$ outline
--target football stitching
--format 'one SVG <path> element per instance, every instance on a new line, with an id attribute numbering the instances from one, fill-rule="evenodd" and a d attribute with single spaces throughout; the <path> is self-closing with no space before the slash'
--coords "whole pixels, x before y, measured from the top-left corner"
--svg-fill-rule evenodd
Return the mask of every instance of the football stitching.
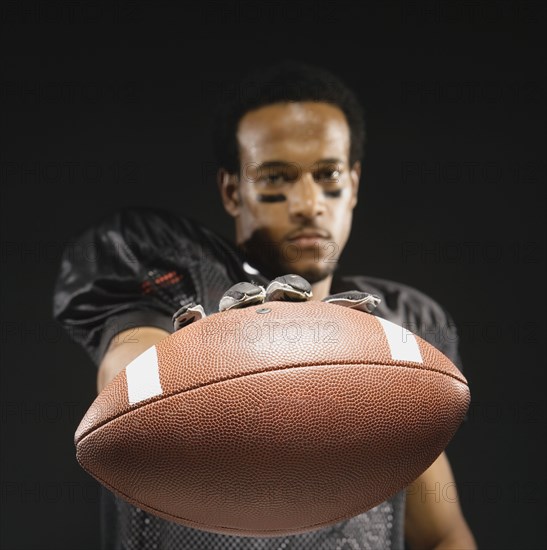
<path id="1" fill-rule="evenodd" d="M 395 367 L 412 369 L 420 371 L 422 370 L 436 373 L 453 379 L 468 387 L 467 382 L 450 373 L 443 372 L 435 368 L 427 367 L 422 364 L 418 363 L 414 365 L 400 364 L 368 363 L 352 362 L 342 362 L 344 363 L 305 364 L 288 366 L 284 368 L 267 369 L 262 371 L 257 371 L 250 373 L 244 373 L 240 375 L 209 382 L 179 391 L 173 392 L 168 394 L 164 393 L 142 401 L 135 406 L 127 410 L 105 420 L 99 424 L 83 432 L 80 437 L 75 443 L 77 445 L 83 441 L 86 437 L 110 422 L 129 414 L 136 410 L 166 399 L 192 391 L 221 383 L 261 374 L 273 372 L 281 372 L 287 370 L 302 368 L 319 367 L 333 367 L 353 365 L 366 366 Z"/>

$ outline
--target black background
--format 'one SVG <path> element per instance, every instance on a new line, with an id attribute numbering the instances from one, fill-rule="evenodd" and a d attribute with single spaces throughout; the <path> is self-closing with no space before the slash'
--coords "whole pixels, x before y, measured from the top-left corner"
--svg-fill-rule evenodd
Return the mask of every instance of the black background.
<path id="1" fill-rule="evenodd" d="M 230 77 L 281 58 L 291 57 L 325 66 L 340 75 L 357 93 L 365 106 L 368 143 L 352 236 L 343 256 L 342 271 L 385 277 L 410 284 L 430 294 L 449 310 L 460 328 L 462 357 L 474 400 L 468 419 L 448 448 L 466 517 L 482 549 L 545 548 L 545 301 L 544 210 L 545 206 L 544 3 L 503 1 L 489 4 L 433 2 L 361 7 L 346 3 L 305 2 L 298 4 L 240 2 L 219 6 L 214 2 L 177 10 L 154 3 L 113 3 L 105 9 L 94 3 L 6 3 L 2 9 L 1 88 L 3 138 L 1 171 L 2 317 L 2 408 L 1 547 L 8 549 L 97 549 L 99 532 L 97 485 L 77 466 L 71 437 L 94 396 L 96 371 L 88 358 L 51 319 L 51 293 L 62 250 L 80 230 L 103 215 L 123 205 L 155 205 L 184 211 L 226 235 L 233 235 L 231 219 L 223 212 L 214 181 L 209 130 L 211 106 L 239 90 L 226 85 Z M 437 498 L 451 498 L 449 488 L 438 488 Z"/>

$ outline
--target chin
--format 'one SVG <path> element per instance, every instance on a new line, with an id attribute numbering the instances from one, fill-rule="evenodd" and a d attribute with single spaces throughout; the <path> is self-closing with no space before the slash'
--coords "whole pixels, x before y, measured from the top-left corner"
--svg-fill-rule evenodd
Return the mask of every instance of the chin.
<path id="1" fill-rule="evenodd" d="M 338 267 L 337 259 L 333 261 L 332 257 L 328 257 L 329 261 L 323 256 L 316 258 L 315 253 L 311 253 L 311 250 L 307 250 L 299 258 L 292 261 L 284 254 L 282 254 L 281 248 L 272 248 L 272 246 L 268 246 L 268 241 L 260 239 L 255 234 L 253 238 L 239 245 L 251 262 L 266 278 L 271 280 L 279 276 L 292 273 L 302 276 L 311 284 L 317 283 L 332 275 Z"/>
<path id="2" fill-rule="evenodd" d="M 333 274 L 337 267 L 337 263 L 333 262 L 327 263 L 320 263 L 314 262 L 309 264 L 293 263 L 285 265 L 285 273 L 293 273 L 302 276 L 312 285 L 321 281 Z"/>

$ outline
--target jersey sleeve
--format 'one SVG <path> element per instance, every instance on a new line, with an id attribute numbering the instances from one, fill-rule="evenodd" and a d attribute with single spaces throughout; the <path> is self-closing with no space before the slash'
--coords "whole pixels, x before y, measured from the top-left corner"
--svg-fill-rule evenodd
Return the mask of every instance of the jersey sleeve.
<path id="1" fill-rule="evenodd" d="M 100 363 L 112 338 L 121 331 L 140 326 L 153 326 L 172 332 L 171 316 L 180 305 L 195 298 L 195 290 L 189 268 L 192 260 L 191 235 L 183 235 L 180 226 L 175 236 L 173 228 L 158 214 L 144 216 L 142 212 L 129 209 L 117 212 L 86 230 L 64 249 L 53 295 L 53 316 L 63 327 L 72 339 L 84 348 L 97 367 Z"/>
<path id="2" fill-rule="evenodd" d="M 459 370 L 463 373 L 463 367 L 459 351 L 459 337 L 457 327 L 453 319 L 446 309 L 431 297 L 412 287 L 401 285 L 401 295 L 404 305 L 403 309 L 407 311 L 406 321 L 403 325 L 435 347 L 450 359 Z"/>
<path id="3" fill-rule="evenodd" d="M 432 298 L 411 287 L 405 287 L 408 294 L 408 303 L 415 303 L 413 308 L 417 313 L 409 324 L 408 328 L 430 343 L 450 359 L 459 370 L 463 373 L 463 367 L 459 351 L 459 337 L 457 327 L 452 317 L 447 310 Z"/>
<path id="4" fill-rule="evenodd" d="M 443 353 L 463 372 L 463 367 L 459 352 L 459 340 L 457 327 L 451 316 L 446 309 L 429 296 L 413 287 L 393 281 L 373 277 L 353 276 L 346 276 L 339 290 L 347 290 L 354 288 L 378 294 L 382 300 L 375 313 L 407 329 L 425 340 Z"/>
<path id="5" fill-rule="evenodd" d="M 463 366 L 459 350 L 459 337 L 457 327 L 450 314 L 443 308 L 441 308 L 443 314 L 441 323 L 442 329 L 442 336 L 436 340 L 438 340 L 437 348 L 441 351 L 457 366 L 459 370 L 463 373 Z"/>

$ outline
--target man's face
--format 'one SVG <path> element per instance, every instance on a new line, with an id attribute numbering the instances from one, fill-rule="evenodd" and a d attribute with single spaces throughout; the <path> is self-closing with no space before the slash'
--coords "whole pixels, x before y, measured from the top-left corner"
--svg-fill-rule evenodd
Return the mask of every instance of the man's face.
<path id="1" fill-rule="evenodd" d="M 359 163 L 349 167 L 350 132 L 344 113 L 337 107 L 326 103 L 303 102 L 273 104 L 249 112 L 241 119 L 237 135 L 240 151 L 241 166 L 239 178 L 224 173 L 220 181 L 224 204 L 236 223 L 236 242 L 265 274 L 271 278 L 286 273 L 300 274 L 313 284 L 332 274 L 350 233 L 353 209 L 356 203 L 360 169 Z M 307 238 L 295 239 L 300 233 L 309 233 Z"/>

